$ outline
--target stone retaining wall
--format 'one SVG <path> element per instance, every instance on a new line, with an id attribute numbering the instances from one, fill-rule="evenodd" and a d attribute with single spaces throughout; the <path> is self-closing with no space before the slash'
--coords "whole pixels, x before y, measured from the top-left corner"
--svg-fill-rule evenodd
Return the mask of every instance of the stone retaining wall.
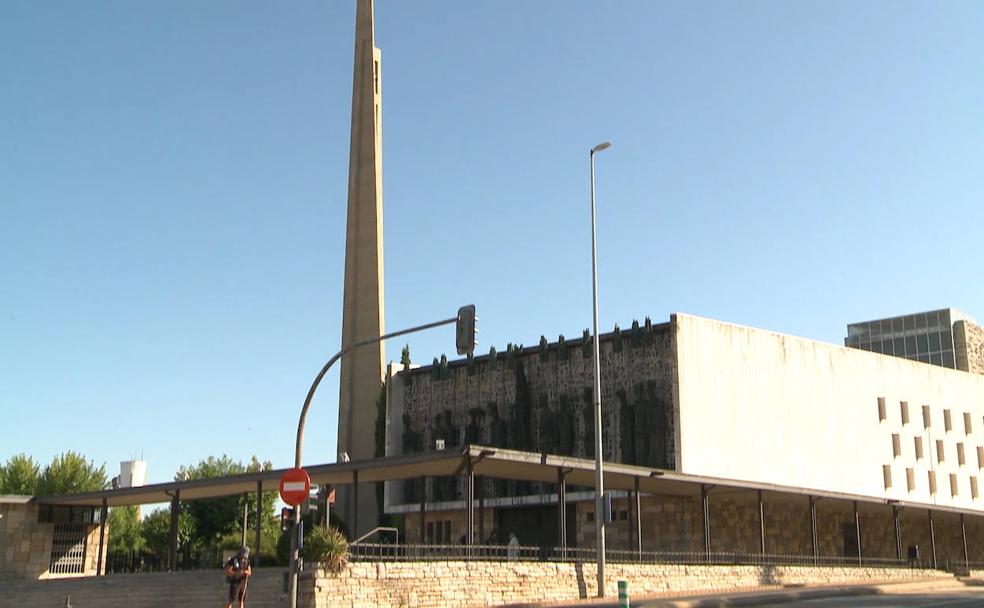
<path id="1" fill-rule="evenodd" d="M 475 607 L 541 601 L 570 600 L 594 596 L 597 590 L 594 564 L 517 562 L 451 562 L 354 563 L 338 576 L 317 570 L 304 573 L 301 584 L 301 606 L 308 608 L 402 607 L 413 608 Z M 952 578 L 947 572 L 912 569 L 785 566 L 726 566 L 631 564 L 609 564 L 606 570 L 606 595 L 617 597 L 617 581 L 627 579 L 632 596 L 705 591 L 719 591 L 782 585 L 825 585 L 899 582 L 929 578 Z"/>

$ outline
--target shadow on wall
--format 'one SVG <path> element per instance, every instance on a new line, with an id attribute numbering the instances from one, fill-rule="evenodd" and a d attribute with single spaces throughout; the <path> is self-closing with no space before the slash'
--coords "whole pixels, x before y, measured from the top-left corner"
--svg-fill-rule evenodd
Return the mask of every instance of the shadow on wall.
<path id="1" fill-rule="evenodd" d="M 577 580 L 579 599 L 587 599 L 587 590 L 583 572 L 583 563 L 578 560 L 575 564 L 575 568 Z"/>
<path id="2" fill-rule="evenodd" d="M 762 567 L 759 581 L 760 585 L 779 585 L 780 583 L 776 571 L 776 566 L 770 564 Z"/>

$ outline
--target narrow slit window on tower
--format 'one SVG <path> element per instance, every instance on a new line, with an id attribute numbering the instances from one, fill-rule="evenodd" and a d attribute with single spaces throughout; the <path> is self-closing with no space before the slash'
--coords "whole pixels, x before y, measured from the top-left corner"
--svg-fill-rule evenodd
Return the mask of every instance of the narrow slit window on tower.
<path id="1" fill-rule="evenodd" d="M 954 497 L 958 496 L 958 491 L 957 474 L 950 474 L 949 477 L 950 484 L 951 496 Z"/>
<path id="2" fill-rule="evenodd" d="M 375 94 L 378 95 L 379 93 L 379 62 L 375 60 L 374 65 L 374 82 Z"/>
<path id="3" fill-rule="evenodd" d="M 963 443 L 958 442 L 956 446 L 957 448 L 957 457 L 959 465 L 966 465 L 965 458 L 965 452 Z"/>
<path id="4" fill-rule="evenodd" d="M 883 474 L 884 488 L 888 489 L 892 487 L 891 465 L 883 465 Z"/>
<path id="5" fill-rule="evenodd" d="M 884 397 L 879 397 L 877 400 L 879 421 L 885 421 L 887 417 L 886 408 L 886 401 Z"/>
<path id="6" fill-rule="evenodd" d="M 935 495 L 937 491 L 936 475 L 934 471 L 930 470 L 928 473 L 928 479 L 930 491 L 930 494 Z"/>
<path id="7" fill-rule="evenodd" d="M 971 476 L 970 479 L 971 497 L 976 500 L 979 496 L 978 480 L 976 476 Z"/>
<path id="8" fill-rule="evenodd" d="M 915 476 L 913 468 L 907 468 L 906 470 L 907 484 L 907 488 L 909 492 L 913 492 L 915 489 Z"/>
<path id="9" fill-rule="evenodd" d="M 915 456 L 918 461 L 924 457 L 923 451 L 923 447 L 922 438 L 917 436 L 918 437 L 914 437 Z"/>
<path id="10" fill-rule="evenodd" d="M 973 432 L 971 414 L 966 412 L 963 415 L 964 420 L 965 434 L 969 435 Z"/>
<path id="11" fill-rule="evenodd" d="M 951 411 L 948 409 L 944 409 L 943 414 L 944 412 L 944 427 L 947 432 L 951 431 L 952 429 Z"/>
<path id="12" fill-rule="evenodd" d="M 984 468 L 984 447 L 979 446 L 976 448 L 977 454 L 978 468 Z"/>
<path id="13" fill-rule="evenodd" d="M 930 407 L 929 405 L 922 405 L 922 413 L 924 428 L 930 428 L 931 424 L 931 420 Z"/>
<path id="14" fill-rule="evenodd" d="M 907 401 L 900 401 L 900 408 L 902 424 L 904 425 L 910 423 L 908 405 Z"/>
<path id="15" fill-rule="evenodd" d="M 941 464 L 944 460 L 944 444 L 942 440 L 936 440 L 937 461 Z"/>
<path id="16" fill-rule="evenodd" d="M 893 457 L 901 457 L 901 448 L 900 435 L 896 433 L 892 435 L 892 441 Z"/>

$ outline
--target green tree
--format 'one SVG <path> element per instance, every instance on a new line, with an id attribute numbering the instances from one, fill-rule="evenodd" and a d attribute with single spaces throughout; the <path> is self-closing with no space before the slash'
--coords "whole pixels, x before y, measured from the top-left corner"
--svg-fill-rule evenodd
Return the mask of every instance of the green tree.
<path id="1" fill-rule="evenodd" d="M 31 457 L 21 453 L 10 457 L 6 464 L 0 467 L 0 494 L 32 495 L 36 494 L 39 480 L 39 465 L 35 463 Z"/>
<path id="2" fill-rule="evenodd" d="M 162 559 L 168 555 L 170 527 L 170 511 L 167 507 L 154 511 L 145 518 L 141 525 L 141 535 L 144 540 L 146 548 Z M 186 552 L 194 542 L 194 522 L 189 514 L 181 512 L 178 519 L 177 551 Z"/>
<path id="3" fill-rule="evenodd" d="M 249 524 L 255 526 L 256 512 L 255 494 L 248 494 L 183 502 L 183 510 L 190 515 L 193 524 L 195 541 L 205 547 L 216 548 L 231 543 L 230 539 L 241 538 L 241 525 L 245 501 Z M 196 479 L 205 479 L 230 475 L 272 470 L 272 462 L 260 462 L 254 455 L 247 466 L 225 455 L 218 457 L 211 456 L 190 467 L 180 467 L 175 480 Z M 279 523 L 273 515 L 277 491 L 263 492 L 261 504 L 261 538 L 266 539 L 268 534 L 279 535 Z M 252 542 L 255 528 L 247 534 L 247 542 Z M 266 546 L 272 552 L 273 548 L 271 544 Z"/>
<path id="4" fill-rule="evenodd" d="M 104 465 L 97 468 L 92 461 L 86 461 L 83 456 L 72 451 L 68 451 L 55 457 L 45 469 L 38 482 L 37 495 L 48 495 L 67 494 L 102 490 L 108 485 Z"/>
<path id="5" fill-rule="evenodd" d="M 109 510 L 108 525 L 109 532 L 108 541 L 109 550 L 113 552 L 133 552 L 141 550 L 144 546 L 144 541 L 137 506 L 130 506 L 114 507 Z"/>

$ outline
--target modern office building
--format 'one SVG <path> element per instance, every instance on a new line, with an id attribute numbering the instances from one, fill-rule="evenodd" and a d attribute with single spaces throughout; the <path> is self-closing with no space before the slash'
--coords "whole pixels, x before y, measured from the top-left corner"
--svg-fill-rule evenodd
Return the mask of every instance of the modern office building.
<path id="1" fill-rule="evenodd" d="M 956 309 L 948 308 L 850 324 L 845 342 L 846 346 L 954 369 L 968 371 L 968 330 L 972 333 L 980 333 L 980 328 L 972 317 Z"/>

